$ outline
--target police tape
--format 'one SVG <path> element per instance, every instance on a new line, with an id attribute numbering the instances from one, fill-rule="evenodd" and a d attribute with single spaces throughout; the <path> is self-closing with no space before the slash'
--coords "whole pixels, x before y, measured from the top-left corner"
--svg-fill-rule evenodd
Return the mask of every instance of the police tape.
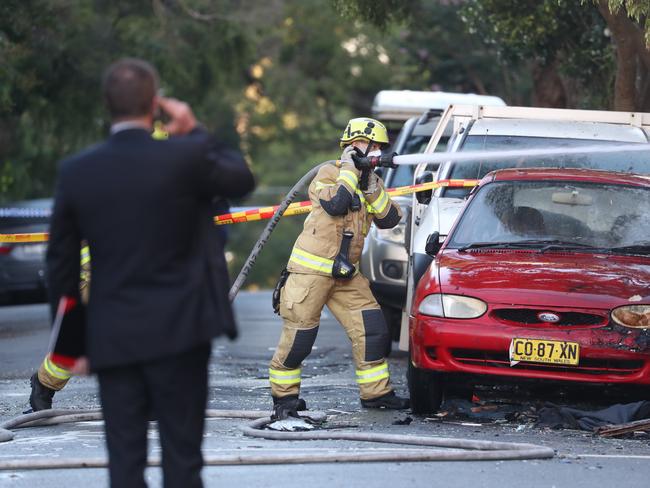
<path id="1" fill-rule="evenodd" d="M 257 221 L 268 219 L 272 217 L 279 206 L 270 206 L 239 212 L 231 213 L 215 216 L 214 220 L 217 225 L 225 225 Z M 405 195 L 434 189 L 444 187 L 473 187 L 477 185 L 480 180 L 457 180 L 452 179 L 387 189 L 387 193 L 392 197 Z M 24 233 L 22 234 L 0 234 L 0 243 L 7 243 L 11 244 L 24 243 L 46 242 L 48 239 L 48 233 Z M 284 213 L 283 216 L 294 216 L 309 213 L 312 209 L 312 205 L 310 201 L 304 201 L 291 204 Z"/>
<path id="2" fill-rule="evenodd" d="M 480 180 L 457 180 L 451 179 L 419 184 L 387 189 L 387 193 L 392 197 L 405 195 L 434 189 L 444 187 L 473 187 L 477 185 Z M 218 225 L 225 225 L 270 219 L 275 213 L 279 206 L 269 206 L 245 211 L 237 212 L 216 216 L 214 221 Z M 312 205 L 310 201 L 304 201 L 291 204 L 284 213 L 283 217 L 303 214 L 308 213 L 312 210 Z"/>
<path id="3" fill-rule="evenodd" d="M 25 233 L 23 234 L 0 234 L 0 243 L 23 243 L 46 242 L 48 239 L 48 233 Z"/>

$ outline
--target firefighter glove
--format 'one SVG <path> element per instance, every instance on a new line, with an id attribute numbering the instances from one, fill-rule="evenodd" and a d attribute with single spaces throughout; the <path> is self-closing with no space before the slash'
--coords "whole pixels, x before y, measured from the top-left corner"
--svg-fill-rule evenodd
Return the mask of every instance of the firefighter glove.
<path id="1" fill-rule="evenodd" d="M 351 171 L 358 176 L 360 175 L 360 171 L 356 167 L 352 155 L 356 154 L 356 150 L 354 146 L 348 144 L 343 151 L 340 158 L 341 164 L 341 169 L 343 169 Z"/>

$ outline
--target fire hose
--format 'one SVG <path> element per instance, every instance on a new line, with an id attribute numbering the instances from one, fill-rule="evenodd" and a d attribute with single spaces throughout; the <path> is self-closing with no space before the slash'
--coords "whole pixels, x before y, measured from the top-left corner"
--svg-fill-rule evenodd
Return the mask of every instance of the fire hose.
<path id="1" fill-rule="evenodd" d="M 421 436 L 359 432 L 347 432 L 327 430 L 312 432 L 283 432 L 263 430 L 271 421 L 269 412 L 250 410 L 220 410 L 208 409 L 205 413 L 206 418 L 237 419 L 255 419 L 241 428 L 243 434 L 250 437 L 271 440 L 333 440 L 419 446 L 415 449 L 388 449 L 381 452 L 356 450 L 352 451 L 315 453 L 235 455 L 208 455 L 203 458 L 205 466 L 234 465 L 297 464 L 333 462 L 389 462 L 460 461 L 545 459 L 554 457 L 554 449 L 547 447 L 524 443 L 501 442 Z M 103 420 L 101 409 L 89 410 L 45 410 L 24 415 L 0 424 L 0 441 L 13 439 L 13 433 L 7 429 L 54 425 L 73 422 Z M 103 468 L 109 466 L 106 458 L 85 458 L 39 459 L 29 459 L 0 460 L 0 470 L 66 469 L 83 468 Z M 322 422 L 327 418 L 325 412 L 305 412 L 312 420 Z M 160 466 L 160 459 L 153 458 L 148 461 L 149 466 Z"/>

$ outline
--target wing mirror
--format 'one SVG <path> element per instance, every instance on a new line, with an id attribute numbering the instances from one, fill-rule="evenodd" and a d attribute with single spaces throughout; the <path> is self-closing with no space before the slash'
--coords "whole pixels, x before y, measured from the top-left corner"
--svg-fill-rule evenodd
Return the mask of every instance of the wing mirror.
<path id="1" fill-rule="evenodd" d="M 432 195 L 432 190 L 427 190 L 415 193 L 417 201 L 421 204 L 427 204 L 431 201 Z M 416 184 L 420 184 L 433 182 L 434 178 L 434 173 L 431 171 L 425 171 L 421 176 L 416 179 Z"/>
<path id="2" fill-rule="evenodd" d="M 440 243 L 440 234 L 436 231 L 429 235 L 425 247 L 425 253 L 431 257 L 435 257 L 438 252 L 442 246 L 442 243 Z"/>

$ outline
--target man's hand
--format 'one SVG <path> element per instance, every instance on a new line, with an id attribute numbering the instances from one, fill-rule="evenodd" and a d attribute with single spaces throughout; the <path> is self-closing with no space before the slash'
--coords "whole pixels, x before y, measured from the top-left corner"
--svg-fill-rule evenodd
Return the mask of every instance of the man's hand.
<path id="1" fill-rule="evenodd" d="M 196 127 L 197 121 L 189 105 L 177 99 L 158 97 L 158 104 L 162 111 L 168 115 L 170 119 L 168 123 L 164 125 L 163 130 L 170 135 L 183 135 L 188 133 Z"/>

